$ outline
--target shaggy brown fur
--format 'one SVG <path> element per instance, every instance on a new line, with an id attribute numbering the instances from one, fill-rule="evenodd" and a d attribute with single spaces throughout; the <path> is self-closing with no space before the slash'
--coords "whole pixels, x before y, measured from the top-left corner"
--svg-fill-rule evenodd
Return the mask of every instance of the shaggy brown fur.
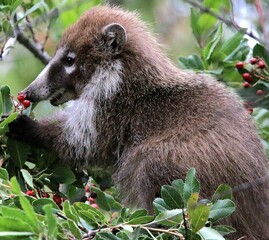
<path id="1" fill-rule="evenodd" d="M 24 90 L 30 100 L 39 101 L 50 98 L 53 105 L 58 105 L 71 99 L 75 99 L 72 106 L 50 118 L 35 122 L 26 117 L 21 117 L 10 125 L 10 136 L 19 139 L 23 136 L 23 140 L 35 145 L 47 147 L 55 151 L 60 158 L 75 166 L 89 166 L 96 164 L 102 166 L 115 165 L 114 182 L 122 195 L 124 203 L 152 210 L 152 201 L 159 192 L 161 185 L 168 183 L 177 178 L 183 178 L 190 167 L 195 167 L 202 185 L 202 197 L 210 197 L 219 184 L 226 183 L 234 187 L 244 183 L 252 183 L 268 174 L 268 162 L 251 118 L 234 93 L 208 75 L 185 72 L 175 67 L 164 54 L 159 45 L 136 15 L 117 8 L 105 6 L 94 8 L 88 11 L 72 26 L 64 34 L 55 56 L 47 67 L 29 87 Z M 269 208 L 268 183 L 253 186 L 245 190 L 236 192 L 234 197 L 237 205 L 236 213 L 231 216 L 228 222 L 239 231 L 230 239 L 245 236 L 249 239 L 269 239 Z"/>

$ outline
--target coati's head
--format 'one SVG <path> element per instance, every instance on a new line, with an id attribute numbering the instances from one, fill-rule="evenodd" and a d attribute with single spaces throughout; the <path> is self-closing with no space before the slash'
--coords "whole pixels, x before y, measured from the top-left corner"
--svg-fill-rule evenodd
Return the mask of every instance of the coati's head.
<path id="1" fill-rule="evenodd" d="M 102 6 L 93 8 L 85 13 L 80 19 L 65 32 L 58 45 L 56 53 L 49 63 L 45 68 L 38 76 L 22 93 L 26 94 L 28 99 L 34 102 L 50 99 L 50 102 L 54 105 L 59 105 L 69 100 L 79 98 L 86 86 L 92 88 L 100 94 L 107 96 L 118 89 L 118 85 L 122 82 L 122 72 L 124 67 L 129 65 L 126 59 L 135 58 L 137 53 L 154 51 L 154 47 L 150 46 L 149 41 L 156 43 L 155 40 L 151 38 L 143 24 L 133 13 L 127 12 L 115 7 Z"/>

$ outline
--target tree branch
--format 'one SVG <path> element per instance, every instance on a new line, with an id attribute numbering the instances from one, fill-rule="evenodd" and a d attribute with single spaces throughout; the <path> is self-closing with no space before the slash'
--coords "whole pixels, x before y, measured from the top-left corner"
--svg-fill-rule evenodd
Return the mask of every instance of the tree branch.
<path id="1" fill-rule="evenodd" d="M 19 27 L 17 21 L 17 17 L 15 13 L 14 20 L 14 34 L 18 42 L 28 49 L 30 52 L 44 64 L 47 65 L 51 58 L 48 53 L 42 50 L 42 46 L 40 46 L 36 43 L 31 42 L 21 31 Z"/>
<path id="2" fill-rule="evenodd" d="M 203 6 L 197 2 L 190 0 L 183 0 L 192 6 L 199 9 L 202 13 L 207 13 L 216 18 L 227 25 L 228 26 L 232 27 L 238 31 L 249 36 L 250 37 L 260 42 L 261 42 L 261 39 L 260 39 L 253 34 L 252 32 L 248 32 L 243 28 L 240 27 L 237 23 L 233 21 L 223 17 L 216 13 L 210 9 L 206 7 Z"/>

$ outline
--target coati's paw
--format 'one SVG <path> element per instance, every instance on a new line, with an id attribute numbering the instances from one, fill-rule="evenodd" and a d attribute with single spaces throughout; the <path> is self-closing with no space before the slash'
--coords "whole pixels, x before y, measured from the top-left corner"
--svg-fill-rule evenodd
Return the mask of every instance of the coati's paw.
<path id="1" fill-rule="evenodd" d="M 38 123 L 27 116 L 25 115 L 21 115 L 16 119 L 7 125 L 9 126 L 9 131 L 7 135 L 7 136 L 13 139 L 29 143 L 33 142 L 37 132 L 38 127 Z"/>

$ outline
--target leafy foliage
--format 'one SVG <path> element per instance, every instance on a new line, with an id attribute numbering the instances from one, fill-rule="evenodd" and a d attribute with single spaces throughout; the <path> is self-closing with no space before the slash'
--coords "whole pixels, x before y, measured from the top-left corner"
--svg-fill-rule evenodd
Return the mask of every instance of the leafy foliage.
<path id="1" fill-rule="evenodd" d="M 221 236 L 235 231 L 232 227 L 220 225 L 214 225 L 218 220 L 228 216 L 234 212 L 235 206 L 233 202 L 229 199 L 218 199 L 214 198 L 214 202 L 198 200 L 199 192 L 199 182 L 195 176 L 195 169 L 190 169 L 186 177 L 185 182 L 181 180 L 184 188 L 179 188 L 176 184 L 163 186 L 163 197 L 155 200 L 153 204 L 156 210 L 154 215 L 149 215 L 147 211 L 143 209 L 133 210 L 121 206 L 111 195 L 104 193 L 97 187 L 93 187 L 93 191 L 97 192 L 98 205 L 100 210 L 86 203 L 78 202 L 72 204 L 67 200 L 64 201 L 62 209 L 49 198 L 43 198 L 38 195 L 33 196 L 29 196 L 21 191 L 20 184 L 14 176 L 9 180 L 9 175 L 6 169 L 0 167 L 0 193 L 1 197 L 0 214 L 0 236 L 4 239 L 11 237 L 23 237 L 26 239 L 80 239 L 90 237 L 97 239 L 151 239 L 156 237 L 158 239 L 168 239 L 173 236 L 180 238 L 184 236 L 186 232 L 193 239 L 225 239 Z M 184 204 L 192 202 L 191 207 L 178 206 L 177 202 L 182 202 L 178 197 L 183 195 L 189 187 L 189 182 L 195 182 L 196 187 L 189 197 L 184 199 Z M 219 187 L 214 195 L 224 196 L 229 189 L 226 185 L 225 187 Z M 160 209 L 159 205 L 160 201 L 166 203 Z M 109 209 L 108 206 L 118 206 Z M 194 203 L 191 199 L 196 199 Z"/>

